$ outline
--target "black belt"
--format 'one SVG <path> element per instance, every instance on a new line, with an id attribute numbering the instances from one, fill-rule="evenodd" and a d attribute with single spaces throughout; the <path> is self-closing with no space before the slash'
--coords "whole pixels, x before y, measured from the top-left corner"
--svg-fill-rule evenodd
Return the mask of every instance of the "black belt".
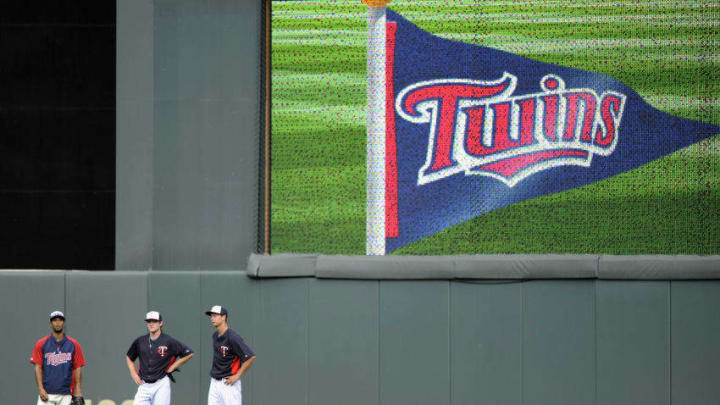
<path id="1" fill-rule="evenodd" d="M 165 377 L 163 375 L 163 377 L 156 379 L 151 379 L 153 380 L 147 379 L 143 379 L 143 382 L 151 384 L 156 382 L 161 379 Z"/>

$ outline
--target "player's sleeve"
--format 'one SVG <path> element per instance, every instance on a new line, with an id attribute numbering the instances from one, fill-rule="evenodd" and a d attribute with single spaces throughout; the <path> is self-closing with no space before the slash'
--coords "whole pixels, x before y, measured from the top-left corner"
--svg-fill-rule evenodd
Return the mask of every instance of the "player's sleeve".
<path id="1" fill-rule="evenodd" d="M 174 355 L 181 358 L 191 354 L 195 352 L 194 351 L 186 345 L 176 339 L 173 338 L 172 343 Z"/>
<path id="2" fill-rule="evenodd" d="M 73 358 L 73 369 L 77 369 L 77 368 L 85 366 L 86 363 L 83 352 L 79 343 L 74 339 L 67 337 L 72 342 L 75 347 Z"/>
<path id="3" fill-rule="evenodd" d="M 241 361 L 245 362 L 244 361 L 256 355 L 254 353 L 240 336 L 236 336 L 231 340 L 231 344 L 234 350 L 237 354 Z"/>
<path id="4" fill-rule="evenodd" d="M 137 344 L 138 340 L 137 338 L 131 345 L 126 354 L 128 358 L 132 361 L 136 361 L 135 360 L 138 356 Z"/>
<path id="5" fill-rule="evenodd" d="M 45 342 L 49 336 L 42 338 L 37 341 L 31 354 L 30 362 L 37 365 L 43 365 L 43 356 L 42 347 Z"/>

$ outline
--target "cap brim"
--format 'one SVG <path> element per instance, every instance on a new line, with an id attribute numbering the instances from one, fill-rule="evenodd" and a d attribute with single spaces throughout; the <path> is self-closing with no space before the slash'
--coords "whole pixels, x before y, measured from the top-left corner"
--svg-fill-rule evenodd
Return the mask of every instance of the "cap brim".
<path id="1" fill-rule="evenodd" d="M 222 315 L 221 313 L 209 311 L 206 311 L 205 314 L 209 316 L 210 315 L 215 314 Z"/>

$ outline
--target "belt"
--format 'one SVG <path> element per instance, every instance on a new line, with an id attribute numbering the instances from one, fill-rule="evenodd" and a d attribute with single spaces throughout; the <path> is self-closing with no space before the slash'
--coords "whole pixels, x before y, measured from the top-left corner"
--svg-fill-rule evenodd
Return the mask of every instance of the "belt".
<path id="1" fill-rule="evenodd" d="M 163 377 L 156 379 L 143 379 L 143 382 L 151 384 L 156 382 L 165 377 L 163 375 Z"/>

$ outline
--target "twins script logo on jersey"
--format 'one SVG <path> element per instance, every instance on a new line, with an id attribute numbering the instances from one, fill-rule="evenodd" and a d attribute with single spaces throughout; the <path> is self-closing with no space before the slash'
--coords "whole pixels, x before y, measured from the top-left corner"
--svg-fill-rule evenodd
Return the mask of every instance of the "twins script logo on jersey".
<path id="1" fill-rule="evenodd" d="M 227 356 L 229 353 L 229 347 L 225 346 L 220 346 L 219 351 L 223 357 Z"/>
<path id="2" fill-rule="evenodd" d="M 166 346 L 159 346 L 157 350 L 157 353 L 162 357 L 164 357 L 167 353 L 168 347 Z"/>
<path id="3" fill-rule="evenodd" d="M 47 365 L 58 366 L 56 365 L 64 364 L 72 360 L 72 353 L 45 353 L 44 357 L 45 357 Z"/>
<path id="4" fill-rule="evenodd" d="M 518 77 L 506 72 L 501 78 L 491 81 L 460 79 L 444 79 L 419 82 L 406 87 L 397 95 L 394 108 L 403 119 L 416 124 L 429 124 L 429 138 L 425 162 L 418 172 L 417 185 L 424 185 L 462 172 L 466 175 L 480 175 L 498 179 L 511 188 L 521 180 L 537 172 L 559 166 L 574 165 L 590 167 L 594 154 L 608 156 L 614 152 L 619 136 L 619 128 L 625 106 L 626 94 L 608 90 L 599 95 L 590 88 L 567 88 L 563 79 L 556 74 L 547 74 L 540 81 L 541 92 L 514 96 Z"/>

